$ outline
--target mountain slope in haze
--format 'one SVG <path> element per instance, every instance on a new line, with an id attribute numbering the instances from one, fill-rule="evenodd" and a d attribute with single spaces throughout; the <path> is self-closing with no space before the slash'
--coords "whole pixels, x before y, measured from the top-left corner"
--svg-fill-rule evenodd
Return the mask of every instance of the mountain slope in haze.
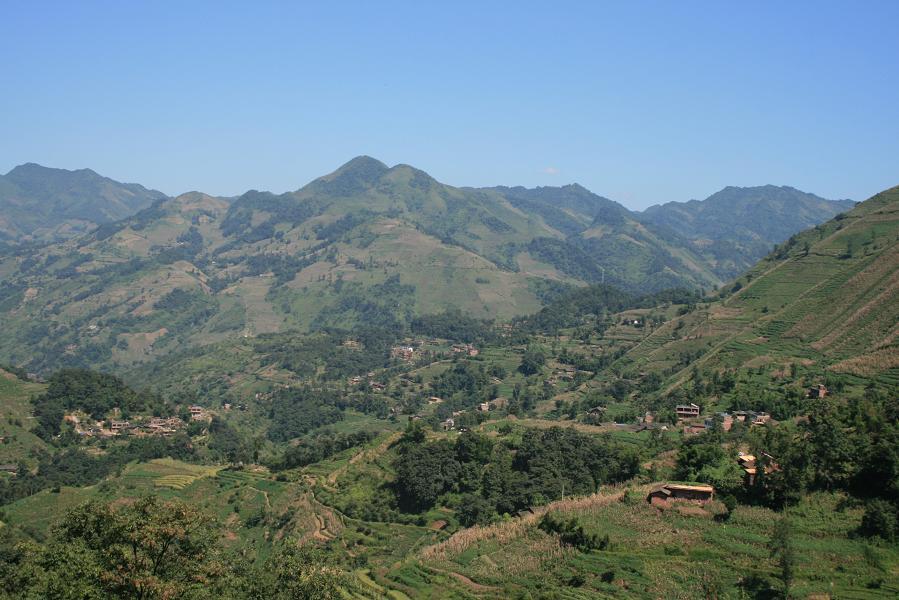
<path id="1" fill-rule="evenodd" d="M 723 369 L 788 369 L 792 363 L 816 372 L 823 378 L 826 371 L 872 378 L 881 377 L 894 382 L 899 380 L 899 186 L 882 192 L 828 222 L 791 237 L 728 288 L 725 299 L 713 302 L 657 329 L 620 361 L 619 368 L 670 373 L 669 382 L 675 386 L 690 380 L 692 369 L 715 371 Z"/>
<path id="2" fill-rule="evenodd" d="M 103 224 L 91 234 L 33 251 L 8 252 L 0 263 L 0 321 L 8 335 L 0 343 L 0 357 L 35 370 L 50 370 L 64 365 L 121 366 L 150 361 L 176 350 L 271 332 L 374 325 L 394 330 L 404 328 L 413 316 L 457 308 L 480 318 L 509 318 L 538 311 L 547 295 L 569 286 L 601 281 L 635 291 L 651 291 L 667 287 L 707 288 L 721 282 L 690 250 L 669 246 L 633 219 L 625 208 L 576 186 L 542 189 L 531 194 L 542 204 L 563 206 L 582 232 L 566 235 L 552 218 L 515 202 L 522 194 L 493 189 L 454 188 L 406 164 L 389 167 L 369 157 L 360 157 L 296 191 L 284 194 L 250 191 L 235 199 L 215 198 L 196 192 L 156 202 L 128 219 Z"/>
<path id="3" fill-rule="evenodd" d="M 819 224 L 853 207 L 855 202 L 848 200 L 830 200 L 786 186 L 765 185 L 754 187 L 727 187 L 702 201 L 674 202 L 653 206 L 638 214 L 638 219 L 645 224 L 673 238 L 685 238 L 701 254 L 715 265 L 716 273 L 725 278 L 735 277 L 768 253 L 773 245 L 781 243 L 797 232 Z"/>
<path id="4" fill-rule="evenodd" d="M 694 287 L 714 286 L 719 277 L 710 266 L 682 239 L 667 239 L 640 222 L 634 214 L 618 203 L 595 194 L 577 184 L 560 187 L 539 187 L 535 189 L 499 187 L 489 189 L 502 195 L 510 204 L 529 214 L 538 216 L 548 225 L 560 233 L 560 237 L 535 239 L 528 246 L 528 252 L 535 257 L 552 264 L 564 272 L 588 283 L 607 283 L 630 291 L 652 292 L 679 286 Z"/>
<path id="5" fill-rule="evenodd" d="M 0 179 L 0 239 L 19 241 L 26 239 L 49 241 L 75 236 L 90 230 L 100 224 L 116 221 L 129 216 L 165 197 L 161 192 L 149 190 L 138 184 L 124 184 L 102 176 L 89 169 L 69 170 L 49 168 L 33 163 L 17 166 Z"/>

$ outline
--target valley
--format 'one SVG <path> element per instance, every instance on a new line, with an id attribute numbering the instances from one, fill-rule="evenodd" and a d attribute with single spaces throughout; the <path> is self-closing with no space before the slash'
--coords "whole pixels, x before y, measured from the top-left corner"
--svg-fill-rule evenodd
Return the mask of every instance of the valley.
<path id="1" fill-rule="evenodd" d="M 73 524 L 131 519 L 152 534 L 157 518 L 193 520 L 180 534 L 190 563 L 170 563 L 150 580 L 157 595 L 240 597 L 291 593 L 291 597 L 410 598 L 775 597 L 780 595 L 888 598 L 899 592 L 899 531 L 890 515 L 897 505 L 897 277 L 899 236 L 899 187 L 888 190 L 829 220 L 792 235 L 727 284 L 711 267 L 677 267 L 680 286 L 628 283 L 611 267 L 605 285 L 562 249 L 560 215 L 523 215 L 548 191 L 443 189 L 414 170 L 359 159 L 288 197 L 252 193 L 230 201 L 197 194 L 165 200 L 120 222 L 25 255 L 13 248 L 3 258 L 5 298 L 2 393 L 2 535 L 7 564 L 25 566 L 21 580 L 0 579 L 42 595 L 93 581 L 61 582 L 76 563 L 123 570 L 125 595 L 142 575 L 140 563 L 123 563 L 83 536 L 110 535 L 110 548 L 126 542 L 104 526 L 89 534 Z M 584 226 L 590 218 L 580 190 L 568 190 L 553 202 Z M 681 499 L 669 489 L 699 490 L 708 497 Z M 63 548 L 71 558 L 54 565 L 45 555 Z M 684 247 L 673 255 L 708 264 Z M 630 240 L 643 226 L 627 222 Z"/>

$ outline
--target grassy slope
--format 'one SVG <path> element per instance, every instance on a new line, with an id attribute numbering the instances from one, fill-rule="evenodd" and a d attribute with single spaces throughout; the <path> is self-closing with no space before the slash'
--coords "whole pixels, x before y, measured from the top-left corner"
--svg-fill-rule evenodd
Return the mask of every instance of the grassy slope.
<path id="1" fill-rule="evenodd" d="M 459 532 L 448 541 L 424 550 L 386 573 L 389 579 L 431 597 L 457 597 L 466 593 L 497 599 L 553 591 L 559 598 L 591 598 L 600 597 L 655 598 L 740 597 L 741 588 L 751 595 L 753 577 L 773 584 L 778 568 L 767 547 L 777 515 L 765 508 L 739 507 L 726 524 L 715 521 L 709 511 L 690 506 L 660 510 L 645 503 L 644 496 L 649 486 L 632 488 L 628 500 L 622 502 L 622 490 L 610 490 L 589 498 L 557 502 L 549 509 L 566 517 L 577 517 L 588 532 L 610 536 L 609 549 L 585 553 L 559 546 L 558 539 L 537 529 L 537 516 Z M 866 541 L 850 539 L 849 532 L 860 523 L 861 510 L 839 508 L 840 497 L 822 494 L 810 497 L 791 511 L 798 562 L 794 592 L 797 597 L 828 593 L 841 598 L 890 598 L 899 593 L 899 552 L 896 548 L 866 546 Z M 571 580 L 577 573 L 585 578 L 579 585 Z"/>

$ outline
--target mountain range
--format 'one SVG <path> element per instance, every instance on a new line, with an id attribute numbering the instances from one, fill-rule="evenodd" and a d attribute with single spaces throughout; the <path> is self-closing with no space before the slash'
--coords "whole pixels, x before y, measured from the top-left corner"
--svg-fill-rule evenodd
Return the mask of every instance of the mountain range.
<path id="1" fill-rule="evenodd" d="M 647 226 L 688 239 L 695 250 L 716 266 L 716 271 L 734 276 L 744 271 L 769 252 L 773 245 L 781 243 L 797 232 L 817 225 L 839 213 L 852 209 L 855 204 L 852 200 L 830 200 L 786 186 L 765 185 L 754 187 L 727 187 L 702 201 L 672 202 L 650 207 L 637 216 Z"/>
<path id="2" fill-rule="evenodd" d="M 28 163 L 16 167 L 0 178 L 0 240 L 27 240 L 50 241 L 76 236 L 92 230 L 99 225 L 127 217 L 165 197 L 161 192 L 149 190 L 138 184 L 124 184 L 102 176 L 89 169 L 69 170 L 49 168 L 33 163 Z"/>
<path id="3" fill-rule="evenodd" d="M 63 205 L 44 221 L 36 209 L 28 226 L 4 211 L 9 231 L 54 232 L 50 237 L 97 225 L 92 232 L 36 246 L 9 245 L 0 258 L 0 319 L 8 335 L 0 342 L 0 359 L 41 369 L 62 364 L 134 365 L 178 349 L 264 333 L 368 325 L 402 327 L 415 316 L 457 309 L 482 318 L 507 318 L 533 312 L 571 286 L 603 282 L 630 292 L 650 292 L 676 287 L 712 289 L 727 281 L 811 221 L 822 222 L 845 209 L 847 202 L 832 202 L 786 188 L 728 188 L 704 202 L 671 203 L 637 214 L 578 185 L 529 189 L 519 187 L 461 188 L 443 184 L 408 164 L 391 167 L 364 155 L 288 194 L 251 191 L 232 199 L 191 192 L 172 198 L 132 185 L 119 184 L 88 171 L 67 172 L 25 164 L 3 178 L 5 203 Z M 711 233 L 729 218 L 728 232 L 712 238 Z M 761 208 L 751 219 L 743 217 L 754 204 Z M 791 202 L 802 202 L 802 210 L 788 210 Z M 66 226 L 64 214 L 80 215 Z M 742 207 L 741 211 L 721 208 L 729 204 Z"/>

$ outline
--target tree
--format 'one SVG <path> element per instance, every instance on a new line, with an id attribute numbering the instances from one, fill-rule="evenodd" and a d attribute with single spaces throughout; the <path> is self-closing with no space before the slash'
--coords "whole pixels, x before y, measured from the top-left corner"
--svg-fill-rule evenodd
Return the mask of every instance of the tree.
<path id="1" fill-rule="evenodd" d="M 529 345 L 525 351 L 519 369 L 524 375 L 529 376 L 538 373 L 546 362 L 546 357 L 543 349 L 539 346 L 533 345 Z"/>
<path id="2" fill-rule="evenodd" d="M 316 549 L 286 543 L 275 551 L 253 583 L 251 597 L 256 598 L 268 598 L 278 600 L 334 600 L 345 597 L 340 590 L 349 583 L 339 569 L 327 561 L 322 553 Z"/>
<path id="3" fill-rule="evenodd" d="M 899 507 L 883 499 L 873 499 L 867 503 L 865 512 L 863 516 L 860 528 L 860 532 L 864 535 L 871 537 L 880 537 L 885 540 L 892 541 L 896 539 L 899 534 L 899 520 L 896 515 L 899 511 Z"/>
<path id="4" fill-rule="evenodd" d="M 51 537 L 46 546 L 26 546 L 19 565 L 21 597 L 86 598 L 117 598 L 140 599 L 182 597 L 190 591 L 202 590 L 207 577 L 213 571 L 210 557 L 216 537 L 210 527 L 210 520 L 195 508 L 181 501 L 164 501 L 152 496 L 141 499 L 130 505 L 120 506 L 93 501 L 69 511 L 59 525 L 51 531 Z"/>
<path id="5" fill-rule="evenodd" d="M 678 452 L 675 475 L 679 479 L 685 481 L 700 481 L 700 472 L 705 469 L 719 466 L 727 459 L 727 455 L 721 445 L 720 435 L 716 432 L 711 432 L 684 439 Z"/>
<path id="6" fill-rule="evenodd" d="M 782 583 L 784 599 L 789 597 L 795 574 L 796 557 L 792 539 L 791 525 L 786 515 L 783 515 L 775 524 L 772 536 L 769 542 L 769 548 L 772 558 L 776 558 L 779 569 L 778 577 Z"/>
<path id="7" fill-rule="evenodd" d="M 461 463 L 465 463 L 474 462 L 483 464 L 489 460 L 493 447 L 493 443 L 491 439 L 485 435 L 469 430 L 460 435 L 457 439 L 455 445 L 457 460 Z"/>
<path id="8" fill-rule="evenodd" d="M 770 506 L 781 507 L 798 502 L 806 493 L 811 483 L 813 474 L 811 467 L 811 449 L 805 438 L 796 435 L 796 430 L 784 423 L 777 427 L 754 428 L 751 434 L 750 445 L 752 452 L 757 458 L 757 475 L 752 491 L 760 501 Z"/>
<path id="9" fill-rule="evenodd" d="M 461 498 L 457 511 L 457 515 L 462 525 L 468 527 L 476 525 L 484 525 L 488 524 L 492 521 L 496 514 L 492 506 L 487 500 L 480 496 L 473 494 L 465 494 Z"/>
<path id="10" fill-rule="evenodd" d="M 233 465 L 238 463 L 249 462 L 251 455 L 251 451 L 244 439 L 240 436 L 236 430 L 223 420 L 214 415 L 209 425 L 209 430 L 210 438 L 208 446 L 210 450 Z"/>
<path id="11" fill-rule="evenodd" d="M 809 434 L 809 442 L 814 450 L 811 454 L 811 463 L 817 484 L 829 490 L 846 487 L 855 474 L 859 462 L 857 454 L 858 443 L 850 432 L 846 422 L 833 402 L 827 401 L 816 406 L 809 416 L 806 428 Z"/>
<path id="12" fill-rule="evenodd" d="M 395 485 L 401 505 L 407 510 L 418 512 L 432 507 L 440 495 L 451 489 L 460 472 L 460 465 L 456 460 L 454 445 L 445 439 L 432 443 L 408 445 L 402 448 L 394 464 L 397 474 Z"/>

